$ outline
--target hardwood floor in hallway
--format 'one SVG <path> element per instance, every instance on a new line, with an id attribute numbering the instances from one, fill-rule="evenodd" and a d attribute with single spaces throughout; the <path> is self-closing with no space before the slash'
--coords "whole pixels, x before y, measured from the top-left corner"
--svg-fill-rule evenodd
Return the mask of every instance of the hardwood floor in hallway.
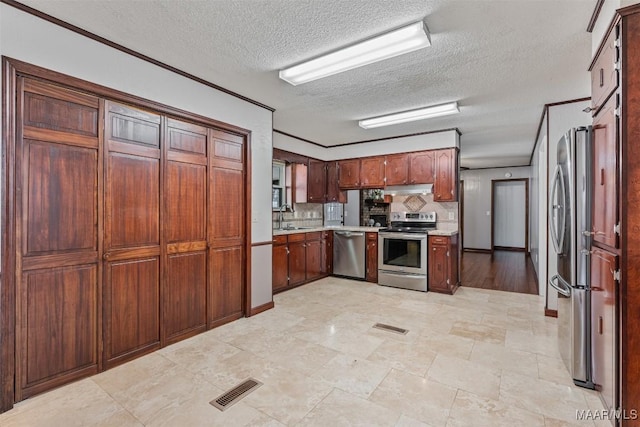
<path id="1" fill-rule="evenodd" d="M 501 251 L 494 251 L 493 254 L 470 252 L 463 252 L 461 260 L 461 286 L 531 294 L 538 294 L 537 282 L 532 262 L 525 252 Z"/>

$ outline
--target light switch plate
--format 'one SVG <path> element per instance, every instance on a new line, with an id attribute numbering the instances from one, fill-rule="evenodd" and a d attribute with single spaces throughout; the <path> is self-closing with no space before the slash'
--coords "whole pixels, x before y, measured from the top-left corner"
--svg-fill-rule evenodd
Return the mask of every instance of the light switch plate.
<path id="1" fill-rule="evenodd" d="M 454 220 L 455 216 L 454 218 L 454 212 L 449 212 L 448 215 L 448 219 L 450 220 Z"/>

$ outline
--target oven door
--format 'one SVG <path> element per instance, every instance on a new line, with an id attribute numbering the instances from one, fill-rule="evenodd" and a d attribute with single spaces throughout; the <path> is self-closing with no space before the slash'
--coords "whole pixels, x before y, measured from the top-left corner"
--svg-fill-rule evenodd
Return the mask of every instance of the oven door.
<path id="1" fill-rule="evenodd" d="M 382 271 L 397 272 L 406 274 L 427 275 L 427 235 L 423 234 L 380 232 L 379 239 L 378 268 Z"/>

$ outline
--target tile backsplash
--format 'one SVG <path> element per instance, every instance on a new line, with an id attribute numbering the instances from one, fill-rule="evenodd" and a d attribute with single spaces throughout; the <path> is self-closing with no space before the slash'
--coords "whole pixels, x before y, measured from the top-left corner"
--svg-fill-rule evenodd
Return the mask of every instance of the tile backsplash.
<path id="1" fill-rule="evenodd" d="M 433 202 L 433 194 L 426 195 L 412 195 L 406 196 L 398 195 L 394 196 L 391 205 L 391 212 L 405 211 L 410 212 L 436 212 L 437 224 L 438 229 L 450 231 L 458 230 L 458 216 L 459 202 Z M 453 215 L 453 219 L 449 219 L 451 214 Z"/>
<path id="2" fill-rule="evenodd" d="M 323 226 L 323 205 L 316 203 L 301 203 L 297 204 L 294 204 L 294 208 L 293 212 L 283 212 L 283 228 L 288 224 L 297 227 L 319 227 Z M 274 211 L 272 215 L 273 225 L 274 230 L 278 227 L 278 212 Z"/>

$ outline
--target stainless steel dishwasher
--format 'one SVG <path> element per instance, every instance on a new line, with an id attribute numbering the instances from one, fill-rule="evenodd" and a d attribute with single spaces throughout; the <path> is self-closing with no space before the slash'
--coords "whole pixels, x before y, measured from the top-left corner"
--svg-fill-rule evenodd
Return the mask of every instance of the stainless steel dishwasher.
<path id="1" fill-rule="evenodd" d="M 352 231 L 334 231 L 334 243 L 333 274 L 348 277 L 365 279 L 365 233 Z"/>

